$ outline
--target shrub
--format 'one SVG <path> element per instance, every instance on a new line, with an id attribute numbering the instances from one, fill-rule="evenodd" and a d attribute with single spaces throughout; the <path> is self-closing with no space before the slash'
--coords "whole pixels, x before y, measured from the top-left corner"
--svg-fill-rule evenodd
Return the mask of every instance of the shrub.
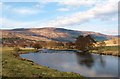
<path id="1" fill-rule="evenodd" d="M 32 47 L 38 50 L 39 48 L 43 48 L 42 47 L 39 43 L 35 43 L 35 45 L 34 43 Z"/>

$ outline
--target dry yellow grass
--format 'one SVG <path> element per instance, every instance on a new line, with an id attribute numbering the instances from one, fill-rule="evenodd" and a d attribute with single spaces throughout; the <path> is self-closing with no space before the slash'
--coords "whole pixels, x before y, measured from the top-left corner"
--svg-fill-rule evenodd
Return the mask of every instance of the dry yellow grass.
<path id="1" fill-rule="evenodd" d="M 120 40 L 120 38 L 113 38 L 113 39 L 105 41 L 107 47 L 108 46 L 118 46 L 119 44 L 118 40 L 119 42 Z"/>

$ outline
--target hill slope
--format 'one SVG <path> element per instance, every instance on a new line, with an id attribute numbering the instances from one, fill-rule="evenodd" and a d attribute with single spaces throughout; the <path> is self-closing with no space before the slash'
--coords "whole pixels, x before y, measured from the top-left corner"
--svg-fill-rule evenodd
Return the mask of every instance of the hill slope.
<path id="1" fill-rule="evenodd" d="M 118 46 L 119 44 L 120 38 L 112 38 L 114 39 L 106 40 L 105 42 L 107 47 L 108 46 Z"/>
<path id="2" fill-rule="evenodd" d="M 26 39 L 41 41 L 49 41 L 53 40 L 56 41 L 67 42 L 71 41 L 74 42 L 76 38 L 80 35 L 86 35 L 90 34 L 91 35 L 98 41 L 106 40 L 114 38 L 112 37 L 114 36 L 105 35 L 100 33 L 85 31 L 81 31 L 71 30 L 60 28 L 33 28 L 35 29 L 31 28 L 33 29 L 20 29 L 6 30 L 2 30 L 1 29 L 3 38 L 7 38 L 18 37 Z"/>

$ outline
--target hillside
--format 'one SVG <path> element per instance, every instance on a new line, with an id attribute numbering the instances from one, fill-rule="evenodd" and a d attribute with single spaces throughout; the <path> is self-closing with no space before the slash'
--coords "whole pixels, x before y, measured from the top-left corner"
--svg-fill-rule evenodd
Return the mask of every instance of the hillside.
<path id="1" fill-rule="evenodd" d="M 105 42 L 107 47 L 108 46 L 118 46 L 119 44 L 120 38 L 112 38 L 114 39 L 106 40 Z"/>
<path id="2" fill-rule="evenodd" d="M 106 35 L 99 33 L 87 31 L 81 31 L 71 30 L 60 28 L 53 28 L 47 27 L 49 28 L 39 28 L 23 29 L 18 29 L 6 30 L 2 30 L 1 29 L 3 38 L 11 38 L 15 37 L 13 38 L 17 37 L 31 40 L 42 41 L 51 41 L 51 40 L 63 42 L 67 42 L 71 41 L 74 42 L 76 38 L 80 35 L 86 35 L 90 34 L 91 35 L 98 41 L 106 40 L 111 39 L 114 37 L 112 36 Z"/>

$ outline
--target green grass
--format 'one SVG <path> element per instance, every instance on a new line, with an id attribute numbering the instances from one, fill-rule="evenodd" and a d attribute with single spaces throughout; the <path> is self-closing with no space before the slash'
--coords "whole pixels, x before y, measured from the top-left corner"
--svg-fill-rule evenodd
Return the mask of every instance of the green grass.
<path id="1" fill-rule="evenodd" d="M 3 64 L 2 68 L 3 66 L 2 71 L 2 76 L 5 77 L 80 77 L 78 78 L 83 79 L 83 77 L 78 74 L 71 72 L 63 72 L 53 69 L 43 66 L 39 65 L 36 64 L 31 61 L 26 60 L 28 59 L 23 59 L 16 55 L 16 52 L 13 51 L 13 48 L 3 47 L 2 50 L 2 64 Z M 32 51 L 30 50 L 23 50 L 26 51 Z"/>
<path id="2" fill-rule="evenodd" d="M 108 50 L 113 51 L 118 51 L 118 50 L 120 47 L 120 46 L 105 46 L 104 49 L 106 51 L 110 51 Z"/>
<path id="3" fill-rule="evenodd" d="M 119 50 L 120 46 L 106 46 L 102 48 L 102 52 L 100 52 L 97 50 L 92 50 L 91 54 L 92 53 L 100 54 L 109 55 L 120 56 Z"/>

